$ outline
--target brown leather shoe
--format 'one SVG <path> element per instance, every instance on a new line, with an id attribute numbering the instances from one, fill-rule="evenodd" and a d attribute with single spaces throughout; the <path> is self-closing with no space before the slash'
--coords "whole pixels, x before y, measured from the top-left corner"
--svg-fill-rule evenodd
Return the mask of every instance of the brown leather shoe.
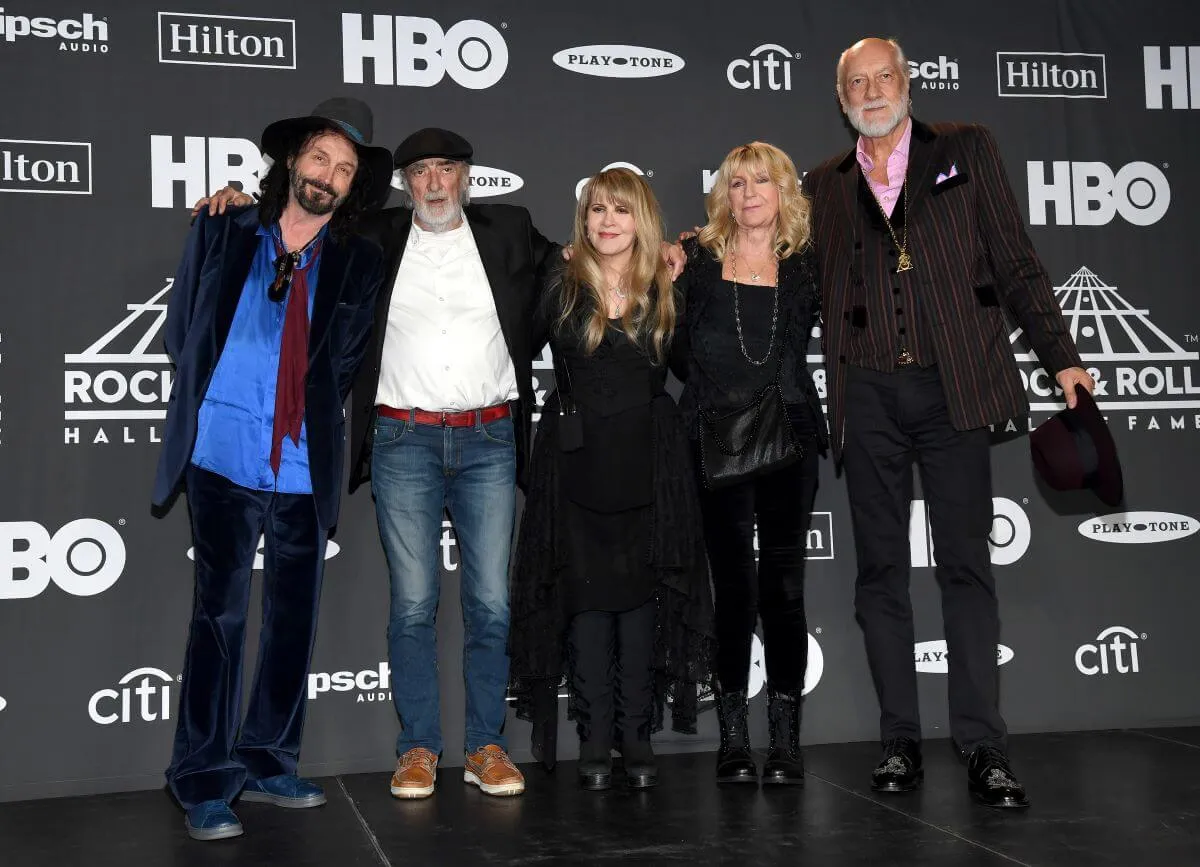
<path id="1" fill-rule="evenodd" d="M 513 796 L 523 793 L 525 786 L 524 776 L 514 765 L 505 751 L 498 746 L 489 744 L 466 756 L 464 771 L 464 781 L 479 787 L 484 793 L 495 796 Z"/>
<path id="2" fill-rule="evenodd" d="M 404 799 L 416 799 L 429 797 L 434 793 L 438 758 L 434 753 L 424 747 L 416 747 L 409 750 L 399 757 L 396 769 L 391 779 L 390 790 L 394 797 Z"/>

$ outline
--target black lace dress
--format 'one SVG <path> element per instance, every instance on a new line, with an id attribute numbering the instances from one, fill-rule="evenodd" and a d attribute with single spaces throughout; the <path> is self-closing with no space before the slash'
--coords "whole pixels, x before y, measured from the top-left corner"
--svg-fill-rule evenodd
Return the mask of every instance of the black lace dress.
<path id="1" fill-rule="evenodd" d="M 657 605 L 655 653 L 656 689 L 654 731 L 663 728 L 665 704 L 670 704 L 674 730 L 695 733 L 699 685 L 707 682 L 713 650 L 712 605 L 695 478 L 686 432 L 678 407 L 665 389 L 666 367 L 656 364 L 615 325 L 592 355 L 585 354 L 577 340 L 551 340 L 559 371 L 566 371 L 580 424 L 562 420 L 558 390 L 547 397 L 535 439 L 511 585 L 510 678 L 518 716 L 533 723 L 533 755 L 551 768 L 555 761 L 559 690 L 567 674 L 566 633 L 571 616 L 585 610 L 627 611 L 655 598 Z"/>

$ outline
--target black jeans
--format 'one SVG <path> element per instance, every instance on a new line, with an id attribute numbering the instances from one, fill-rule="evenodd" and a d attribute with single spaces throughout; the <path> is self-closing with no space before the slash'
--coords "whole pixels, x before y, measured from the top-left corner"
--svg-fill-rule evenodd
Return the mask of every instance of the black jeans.
<path id="1" fill-rule="evenodd" d="M 572 618 L 568 632 L 568 650 L 572 688 L 575 697 L 577 729 L 581 742 L 593 741 L 611 746 L 630 741 L 649 741 L 653 716 L 654 690 L 653 662 L 657 601 L 652 599 L 636 608 L 619 613 L 595 610 L 581 612 Z"/>
<path id="2" fill-rule="evenodd" d="M 717 649 L 716 671 L 719 684 L 728 693 L 747 689 L 752 641 L 757 620 L 761 617 L 768 686 L 777 691 L 798 694 L 802 691 L 808 655 L 807 626 L 804 603 L 804 581 L 806 542 L 818 481 L 818 454 L 814 440 L 802 439 L 804 454 L 800 460 L 774 473 L 711 492 L 700 483 L 705 538 L 713 581 Z M 754 541 L 756 523 L 758 532 L 757 558 Z"/>
<path id="3" fill-rule="evenodd" d="M 931 526 L 949 660 L 948 686 L 951 734 L 959 748 L 967 751 L 984 742 L 1004 746 L 1006 730 L 998 709 L 997 645 L 999 638 L 998 611 L 988 543 L 993 514 L 988 430 L 956 431 L 950 421 L 938 368 L 904 368 L 891 374 L 850 366 L 846 379 L 844 461 L 857 555 L 856 616 L 864 634 L 867 655 L 880 705 L 882 737 L 921 737 L 916 676 L 912 653 L 915 639 L 909 589 L 910 565 L 909 524 L 914 458 L 919 468 Z"/>

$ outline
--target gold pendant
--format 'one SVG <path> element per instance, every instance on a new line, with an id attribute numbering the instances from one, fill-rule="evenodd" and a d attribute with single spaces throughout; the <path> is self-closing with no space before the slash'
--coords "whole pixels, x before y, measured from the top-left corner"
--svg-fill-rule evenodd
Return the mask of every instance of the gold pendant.
<path id="1" fill-rule="evenodd" d="M 908 271 L 913 269 L 913 265 L 912 260 L 908 252 L 902 250 L 899 254 L 897 267 L 896 269 L 897 273 Z"/>

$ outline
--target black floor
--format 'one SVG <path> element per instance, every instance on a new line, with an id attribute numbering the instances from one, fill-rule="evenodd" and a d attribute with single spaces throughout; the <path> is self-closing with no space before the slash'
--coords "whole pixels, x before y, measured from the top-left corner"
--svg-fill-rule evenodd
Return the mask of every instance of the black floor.
<path id="1" fill-rule="evenodd" d="M 235 805 L 247 833 L 233 840 L 197 844 L 185 836 L 181 812 L 162 791 L 0 804 L 0 863 L 6 867 L 256 865 L 355 867 L 414 865 L 704 864 L 905 867 L 1007 865 L 1192 867 L 1200 864 L 1200 728 L 1016 736 L 1010 745 L 1015 767 L 1035 802 L 1026 812 L 991 811 L 968 801 L 964 773 L 946 742 L 925 743 L 925 790 L 908 796 L 876 796 L 864 785 L 878 754 L 875 744 L 826 745 L 807 749 L 808 781 L 804 789 L 719 788 L 711 782 L 712 754 L 661 756 L 659 788 L 642 792 L 587 793 L 576 789 L 573 763 L 563 763 L 554 775 L 527 766 L 527 793 L 520 798 L 493 799 L 463 785 L 459 768 L 443 770 L 433 799 L 403 803 L 389 797 L 386 772 L 323 779 L 330 802 L 321 809 L 296 811 L 255 804 Z"/>

